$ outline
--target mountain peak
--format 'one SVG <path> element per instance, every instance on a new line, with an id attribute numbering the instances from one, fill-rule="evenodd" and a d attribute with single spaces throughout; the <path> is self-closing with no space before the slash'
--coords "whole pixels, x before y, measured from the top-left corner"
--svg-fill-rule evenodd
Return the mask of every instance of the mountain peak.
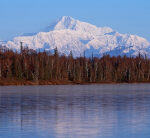
<path id="1" fill-rule="evenodd" d="M 99 28 L 94 25 L 81 21 L 75 19 L 69 16 L 64 16 L 60 18 L 58 19 L 60 20 L 58 20 L 46 28 L 44 32 L 48 32 L 58 30 L 67 30 L 65 29 L 70 30 L 84 32 L 97 35 L 101 35 L 107 33 L 113 32 L 113 30 L 109 27 L 102 27 L 100 28 L 99 26 Z"/>
<path id="2" fill-rule="evenodd" d="M 54 29 L 56 30 L 69 29 L 74 30 L 75 26 L 76 26 L 77 20 L 76 20 L 69 16 L 64 16 L 62 17 L 61 17 L 59 21 L 57 23 Z"/>
<path id="3" fill-rule="evenodd" d="M 49 26 L 42 31 L 47 32 L 54 30 L 58 30 L 71 29 L 73 30 L 74 29 L 73 26 L 75 26 L 76 22 L 78 21 L 73 18 L 69 16 L 63 16 L 54 22 Z"/>
<path id="4" fill-rule="evenodd" d="M 64 22 L 74 20 L 76 20 L 70 16 L 63 16 L 58 20 Z"/>

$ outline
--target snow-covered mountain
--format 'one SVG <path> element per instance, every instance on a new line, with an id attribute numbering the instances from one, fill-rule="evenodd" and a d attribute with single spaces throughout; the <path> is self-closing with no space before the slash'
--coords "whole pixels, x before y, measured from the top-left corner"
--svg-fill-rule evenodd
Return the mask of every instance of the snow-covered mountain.
<path id="1" fill-rule="evenodd" d="M 0 40 L 0 46 L 2 46 L 6 44 L 8 42 L 6 41 Z"/>
<path id="2" fill-rule="evenodd" d="M 39 50 L 52 50 L 56 48 L 57 47 L 59 52 L 68 55 L 72 50 L 73 55 L 76 57 L 81 55 L 85 52 L 86 57 L 87 56 L 91 56 L 93 52 L 94 56 L 101 56 L 106 53 L 112 55 L 112 56 L 123 55 L 134 56 L 139 54 L 139 53 L 150 56 L 150 43 L 145 39 L 141 37 L 135 35 L 121 34 L 115 31 L 108 27 L 97 27 L 93 25 L 74 19 L 71 17 L 65 16 L 60 19 L 40 32 L 22 36 L 16 37 L 11 41 L 8 41 L 6 44 L 7 47 L 18 50 L 20 49 L 20 42 L 23 42 L 23 46 L 27 46 L 32 49 Z"/>

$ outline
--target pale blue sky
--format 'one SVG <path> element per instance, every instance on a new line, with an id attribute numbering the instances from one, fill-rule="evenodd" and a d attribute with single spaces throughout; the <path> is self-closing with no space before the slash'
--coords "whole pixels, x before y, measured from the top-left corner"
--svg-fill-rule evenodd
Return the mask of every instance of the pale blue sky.
<path id="1" fill-rule="evenodd" d="M 25 33 L 32 32 L 36 32 L 44 28 L 54 21 L 62 16 L 71 16 L 76 19 L 83 21 L 88 22 L 100 27 L 103 26 L 108 26 L 121 33 L 137 34 L 138 35 L 147 38 L 150 42 L 150 0 L 0 0 L 0 40 L 6 40 L 11 39 L 15 36 Z"/>

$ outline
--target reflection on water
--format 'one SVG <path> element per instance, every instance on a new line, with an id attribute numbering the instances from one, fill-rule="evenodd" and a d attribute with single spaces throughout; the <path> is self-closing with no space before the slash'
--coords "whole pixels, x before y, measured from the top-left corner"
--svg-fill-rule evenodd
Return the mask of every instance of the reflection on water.
<path id="1" fill-rule="evenodd" d="M 97 85 L 69 86 L 38 86 L 0 87 L 0 138 L 88 138 L 103 138 L 107 137 L 120 138 L 125 138 L 129 137 L 136 138 L 146 138 L 150 136 L 150 84 L 134 84 L 130 85 L 124 84 L 118 84 L 116 85 Z"/>

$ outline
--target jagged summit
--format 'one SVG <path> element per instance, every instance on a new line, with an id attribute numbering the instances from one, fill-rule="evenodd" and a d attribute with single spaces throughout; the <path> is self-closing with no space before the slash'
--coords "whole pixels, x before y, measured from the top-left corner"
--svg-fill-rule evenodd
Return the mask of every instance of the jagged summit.
<path id="1" fill-rule="evenodd" d="M 45 29 L 46 33 L 47 32 L 54 30 L 58 30 L 69 29 L 73 29 L 73 26 L 76 25 L 77 20 L 76 20 L 69 16 L 64 16 L 60 18 Z"/>
<path id="2" fill-rule="evenodd" d="M 113 32 L 113 30 L 109 27 L 103 27 L 99 28 L 101 27 L 98 28 L 95 26 L 88 23 L 77 20 L 69 16 L 64 16 L 60 18 L 55 22 L 53 23 L 45 29 L 45 32 L 48 32 L 54 30 L 62 30 L 66 29 L 78 31 L 90 32 L 90 33 L 92 32 L 100 34 L 103 33 L 101 34 Z"/>
<path id="3" fill-rule="evenodd" d="M 46 32 L 48 32 L 54 30 L 56 25 L 60 22 L 63 22 L 61 21 L 66 19 L 63 19 L 68 17 L 69 19 L 69 16 L 64 16 L 60 18 L 53 22 L 43 30 L 41 31 Z"/>
<path id="4" fill-rule="evenodd" d="M 68 16 L 65 16 L 61 17 L 59 21 L 57 23 L 54 29 L 57 30 L 68 29 L 75 30 L 75 28 L 77 24 L 79 21 L 72 18 L 73 17 Z"/>
<path id="5" fill-rule="evenodd" d="M 8 47 L 14 49 L 19 49 L 20 47 L 20 42 L 23 42 L 24 46 L 28 46 L 30 48 L 37 50 L 44 50 L 44 49 L 48 50 L 52 50 L 57 47 L 60 53 L 66 54 L 67 55 L 72 51 L 74 56 L 76 57 L 81 55 L 85 52 L 87 56 L 91 56 L 93 52 L 95 56 L 101 56 L 106 53 L 112 55 L 116 55 L 114 56 L 121 55 L 134 56 L 139 54 L 139 52 L 144 55 L 146 55 L 145 54 L 150 56 L 150 43 L 145 39 L 136 35 L 120 34 L 121 33 L 115 31 L 109 27 L 97 27 L 94 25 L 84 22 L 75 19 L 69 16 L 63 16 L 44 30 L 35 34 L 24 36 L 15 37 L 12 41 L 8 41 L 6 45 Z"/>

